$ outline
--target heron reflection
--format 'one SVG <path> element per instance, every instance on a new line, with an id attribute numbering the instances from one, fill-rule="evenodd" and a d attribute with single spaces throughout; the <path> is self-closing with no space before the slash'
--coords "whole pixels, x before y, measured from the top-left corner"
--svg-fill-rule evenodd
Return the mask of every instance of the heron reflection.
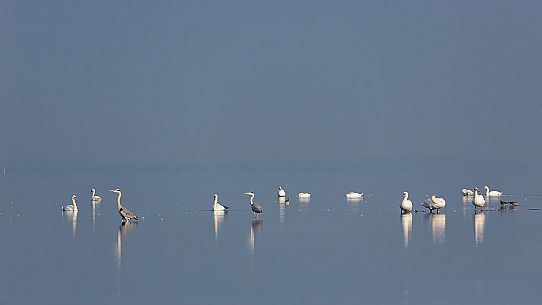
<path id="1" fill-rule="evenodd" d="M 122 222 L 117 232 L 116 256 L 117 262 L 117 266 L 120 270 L 121 269 L 122 263 L 122 244 L 123 238 L 137 226 L 137 223 L 133 222 Z"/>
<path id="2" fill-rule="evenodd" d="M 262 225 L 262 221 L 259 219 L 254 219 L 251 224 L 249 234 L 247 240 L 247 244 L 249 255 L 249 262 L 252 270 L 254 268 L 255 244 L 255 240 L 256 236 L 261 230 Z"/>
<path id="3" fill-rule="evenodd" d="M 403 213 L 405 214 L 401 214 L 401 220 L 403 235 L 403 237 L 405 248 L 408 248 L 410 238 L 409 237 L 410 233 L 412 229 L 412 213 Z"/>
<path id="4" fill-rule="evenodd" d="M 484 238 L 485 218 L 485 213 L 483 212 L 476 212 L 473 217 L 474 217 L 474 230 L 475 246 L 477 247 L 483 242 Z"/>
<path id="5" fill-rule="evenodd" d="M 446 215 L 444 214 L 435 214 L 431 213 L 427 215 L 429 216 L 431 221 L 432 235 L 433 243 L 443 243 L 445 240 L 445 229 Z"/>

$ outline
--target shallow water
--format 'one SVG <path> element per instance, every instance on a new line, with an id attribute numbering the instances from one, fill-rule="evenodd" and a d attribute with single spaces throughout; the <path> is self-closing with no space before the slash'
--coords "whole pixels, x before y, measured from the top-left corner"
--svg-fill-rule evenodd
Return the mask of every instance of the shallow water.
<path id="1" fill-rule="evenodd" d="M 524 176 L 477 177 L 457 175 L 438 177 L 419 175 L 359 175 L 323 174 L 317 175 L 183 174 L 175 175 L 17 175 L 0 177 L 0 304 L 294 304 L 538 304 L 542 293 L 541 271 L 542 223 L 540 177 Z M 499 210 L 498 200 L 490 202 L 483 213 L 475 213 L 472 205 L 463 201 L 460 191 L 463 187 L 482 186 L 487 183 L 508 194 L 504 199 L 521 201 L 518 209 Z M 140 216 L 140 222 L 123 226 L 115 209 L 115 195 L 106 191 L 114 186 L 123 189 L 123 203 Z M 447 207 L 439 214 L 427 214 L 419 204 L 432 192 L 447 199 Z M 403 191 L 409 191 L 418 213 L 400 216 L 398 207 Z M 257 219 L 251 214 L 247 197 L 240 194 L 247 191 L 256 191 L 256 201 L 263 205 L 264 211 Z M 220 202 L 230 205 L 230 211 L 223 215 L 210 211 L 214 192 L 220 193 Z M 76 215 L 60 212 L 60 206 L 69 203 L 72 192 L 78 195 L 79 211 Z M 284 186 L 290 198 L 290 205 L 279 204 L 275 196 L 279 184 Z M 362 201 L 347 201 L 343 195 L 349 191 L 360 191 L 366 194 Z M 309 191 L 314 195 L 309 202 L 299 202 L 293 194 L 301 191 Z M 92 185 L 104 199 L 93 207 L 89 198 Z"/>

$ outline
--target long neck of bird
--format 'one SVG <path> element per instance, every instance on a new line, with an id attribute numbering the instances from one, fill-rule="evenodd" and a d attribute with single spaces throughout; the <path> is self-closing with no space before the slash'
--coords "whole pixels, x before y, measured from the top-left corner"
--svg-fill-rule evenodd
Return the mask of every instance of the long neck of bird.
<path id="1" fill-rule="evenodd" d="M 118 192 L 117 205 L 117 209 L 120 210 L 121 208 L 121 192 Z"/>
<path id="2" fill-rule="evenodd" d="M 74 198 L 72 198 L 72 204 L 74 208 L 77 208 L 76 199 Z"/>
<path id="3" fill-rule="evenodd" d="M 96 191 L 94 190 L 96 189 L 92 189 L 91 192 L 92 192 L 92 196 L 95 196 Z"/>
<path id="4" fill-rule="evenodd" d="M 253 199 L 254 199 L 254 195 L 251 195 L 250 201 L 250 205 L 253 205 L 254 204 Z"/>
<path id="5" fill-rule="evenodd" d="M 218 203 L 218 198 L 216 195 L 214 198 L 214 205 L 217 205 Z"/>
<path id="6" fill-rule="evenodd" d="M 405 201 L 408 200 L 408 193 L 405 193 L 404 198 Z"/>

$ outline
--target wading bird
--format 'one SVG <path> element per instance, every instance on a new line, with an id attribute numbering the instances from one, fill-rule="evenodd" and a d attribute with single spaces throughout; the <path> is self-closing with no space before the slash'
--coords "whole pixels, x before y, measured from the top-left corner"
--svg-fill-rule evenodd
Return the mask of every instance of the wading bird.
<path id="1" fill-rule="evenodd" d="M 132 212 L 121 205 L 121 198 L 122 194 L 120 189 L 114 189 L 110 190 L 110 191 L 117 194 L 118 195 L 117 200 L 117 208 L 118 212 L 121 217 L 123 222 L 136 221 L 138 220 L 138 217 Z"/>
<path id="2" fill-rule="evenodd" d="M 255 193 L 253 192 L 247 192 L 243 194 L 246 195 L 250 196 L 250 204 L 252 211 L 256 214 L 262 213 L 263 210 L 261 205 L 253 201 L 254 197 L 255 197 Z"/>

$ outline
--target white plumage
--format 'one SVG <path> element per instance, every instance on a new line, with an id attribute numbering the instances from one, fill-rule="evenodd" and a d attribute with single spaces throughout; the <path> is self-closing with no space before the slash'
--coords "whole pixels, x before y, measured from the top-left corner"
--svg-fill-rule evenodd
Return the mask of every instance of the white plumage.
<path id="1" fill-rule="evenodd" d="M 101 202 L 102 198 L 100 196 L 96 195 L 96 191 L 95 188 L 93 188 L 91 189 L 92 197 L 91 195 L 91 200 L 96 203 Z"/>
<path id="2" fill-rule="evenodd" d="M 472 190 L 468 189 L 464 189 L 466 188 L 462 189 L 462 192 L 463 196 L 467 196 L 469 197 L 474 195 L 474 192 Z"/>
<path id="3" fill-rule="evenodd" d="M 445 207 L 446 203 L 446 201 L 442 198 L 432 195 L 431 197 L 426 199 L 422 204 L 424 207 L 428 208 L 431 213 L 432 213 L 433 210 L 437 210 L 437 214 L 438 213 L 440 209 Z"/>
<path id="4" fill-rule="evenodd" d="M 312 194 L 304 192 L 300 192 L 299 194 L 298 192 L 298 198 L 304 199 L 308 199 L 312 196 L 310 195 Z"/>
<path id="5" fill-rule="evenodd" d="M 73 202 L 69 205 L 68 205 L 62 207 L 62 211 L 74 211 L 74 212 L 78 211 L 77 205 L 76 200 L 77 202 L 77 196 L 74 194 L 71 199 L 72 201 Z"/>
<path id="6" fill-rule="evenodd" d="M 286 193 L 284 189 L 283 190 L 282 186 L 279 186 L 278 195 L 277 193 L 278 197 L 286 197 Z"/>
<path id="7" fill-rule="evenodd" d="M 403 199 L 400 205 L 401 210 L 404 214 L 405 213 L 411 212 L 413 204 L 412 203 L 408 198 L 409 197 L 409 193 L 407 192 L 403 192 Z"/>
<path id="8" fill-rule="evenodd" d="M 482 195 L 478 194 L 479 189 L 475 188 L 474 195 L 472 203 L 474 206 L 476 210 L 477 207 L 481 208 L 485 205 L 486 201 Z"/>
<path id="9" fill-rule="evenodd" d="M 490 191 L 489 187 L 488 186 L 484 186 L 485 191 L 485 195 L 489 197 L 498 197 L 502 195 L 502 192 L 496 190 Z"/>
<path id="10" fill-rule="evenodd" d="M 350 193 L 346 193 L 346 198 L 349 199 L 361 199 L 363 197 L 363 193 L 353 192 L 348 192 Z"/>
<path id="11" fill-rule="evenodd" d="M 214 198 L 213 209 L 215 211 L 224 211 L 228 209 L 228 207 L 224 205 L 221 205 L 218 201 L 218 194 L 214 194 Z"/>

